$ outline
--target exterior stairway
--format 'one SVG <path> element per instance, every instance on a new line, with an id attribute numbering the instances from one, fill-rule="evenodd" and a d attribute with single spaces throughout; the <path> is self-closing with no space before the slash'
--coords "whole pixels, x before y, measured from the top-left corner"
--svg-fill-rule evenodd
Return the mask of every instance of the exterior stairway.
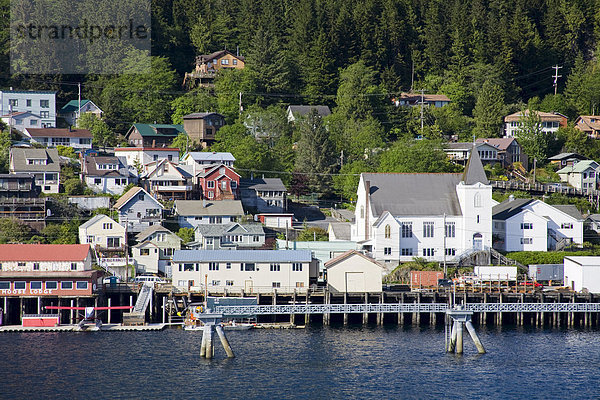
<path id="1" fill-rule="evenodd" d="M 123 325 L 143 325 L 145 322 L 145 315 L 153 290 L 153 283 L 144 283 L 139 292 L 137 300 L 135 305 L 130 313 L 123 313 Z"/>

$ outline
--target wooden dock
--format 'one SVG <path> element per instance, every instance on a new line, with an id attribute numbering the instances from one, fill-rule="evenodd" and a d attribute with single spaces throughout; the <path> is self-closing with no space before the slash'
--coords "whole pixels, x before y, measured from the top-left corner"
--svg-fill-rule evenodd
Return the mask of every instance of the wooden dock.
<path id="1" fill-rule="evenodd" d="M 76 332 L 89 332 L 98 331 L 91 328 L 81 330 L 78 325 L 72 325 L 62 325 L 50 327 L 24 327 L 20 325 L 9 325 L 0 327 L 0 332 Z M 131 326 L 119 324 L 103 324 L 100 329 L 100 331 L 159 331 L 164 330 L 167 324 L 159 323 L 151 323 L 151 324 Z"/>

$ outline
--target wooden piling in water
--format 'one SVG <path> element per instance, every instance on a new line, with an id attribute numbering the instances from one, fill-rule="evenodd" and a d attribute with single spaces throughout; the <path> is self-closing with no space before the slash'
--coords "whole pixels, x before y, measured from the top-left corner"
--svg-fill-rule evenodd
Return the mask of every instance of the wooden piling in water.
<path id="1" fill-rule="evenodd" d="M 229 358 L 233 358 L 235 357 L 232 349 L 228 341 L 222 326 L 220 324 L 216 325 L 216 331 L 218 335 L 222 345 L 226 353 Z"/>
<path id="2" fill-rule="evenodd" d="M 369 324 L 368 323 L 368 314 L 366 311 L 363 315 L 362 321 L 363 325 Z M 369 295 L 370 294 L 366 293 L 364 295 L 364 303 L 365 305 L 369 303 L 368 301 L 369 297 Z"/>

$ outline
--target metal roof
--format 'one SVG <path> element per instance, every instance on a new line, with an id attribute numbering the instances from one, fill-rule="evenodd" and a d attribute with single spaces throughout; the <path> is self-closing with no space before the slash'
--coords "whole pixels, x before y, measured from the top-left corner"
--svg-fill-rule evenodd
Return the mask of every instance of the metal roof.
<path id="1" fill-rule="evenodd" d="M 519 198 L 515 199 L 509 199 L 497 205 L 492 208 L 492 220 L 507 220 L 513 216 L 518 214 L 522 211 L 524 207 L 534 201 L 534 199 L 526 199 Z"/>
<path id="2" fill-rule="evenodd" d="M 194 160 L 198 162 L 202 161 L 208 161 L 217 163 L 218 162 L 226 161 L 230 161 L 234 162 L 236 160 L 234 156 L 229 152 L 190 152 L 186 154 Z M 185 154 L 183 158 L 187 158 Z"/>
<path id="3" fill-rule="evenodd" d="M 573 173 L 581 173 L 590 168 L 597 169 L 600 165 L 593 160 L 584 160 L 580 161 L 573 165 L 565 167 L 557 171 L 557 174 L 562 174 L 562 173 L 566 174 Z"/>
<path id="4" fill-rule="evenodd" d="M 312 262 L 312 256 L 311 251 L 307 250 L 175 250 L 173 257 L 173 262 L 254 262 L 258 263 L 277 262 Z"/>
<path id="5" fill-rule="evenodd" d="M 246 234 L 249 235 L 264 234 L 264 227 L 260 224 L 248 224 L 231 223 L 227 224 L 220 225 L 212 224 L 201 224 L 196 227 L 196 230 L 204 236 L 212 236 L 210 237 L 218 236 L 222 236 L 226 234 L 238 234 L 242 235 Z"/>
<path id="6" fill-rule="evenodd" d="M 260 178 L 256 179 L 240 179 L 240 189 L 250 189 L 264 191 L 281 191 L 286 192 L 287 190 L 285 186 L 280 178 Z"/>

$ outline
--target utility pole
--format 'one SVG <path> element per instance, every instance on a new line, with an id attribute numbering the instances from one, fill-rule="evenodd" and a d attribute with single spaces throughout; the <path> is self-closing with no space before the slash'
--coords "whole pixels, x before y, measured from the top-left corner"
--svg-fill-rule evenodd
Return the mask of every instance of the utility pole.
<path id="1" fill-rule="evenodd" d="M 243 110 L 242 101 L 242 92 L 239 92 L 239 112 L 241 116 Z"/>
<path id="2" fill-rule="evenodd" d="M 78 108 L 77 112 L 76 121 L 75 125 L 77 126 L 80 117 L 81 103 L 81 83 L 78 83 Z"/>
<path id="3" fill-rule="evenodd" d="M 421 123 L 421 135 L 423 134 L 424 124 L 424 89 L 421 89 L 421 103 L 420 101 L 421 107 L 421 111 L 420 115 Z"/>
<path id="4" fill-rule="evenodd" d="M 12 104 L 9 103 L 9 139 L 12 140 L 12 118 L 13 120 L 12 111 Z"/>
<path id="5" fill-rule="evenodd" d="M 341 150 L 340 161 L 340 167 L 343 167 L 344 165 L 344 154 L 343 150 Z"/>
<path id="6" fill-rule="evenodd" d="M 553 74 L 554 82 L 553 80 L 554 91 L 554 95 L 556 95 L 557 94 L 558 78 L 562 77 L 562 75 L 558 75 L 559 68 L 560 69 L 562 69 L 562 66 L 559 66 L 557 65 L 552 67 L 555 71 L 554 76 Z"/>

